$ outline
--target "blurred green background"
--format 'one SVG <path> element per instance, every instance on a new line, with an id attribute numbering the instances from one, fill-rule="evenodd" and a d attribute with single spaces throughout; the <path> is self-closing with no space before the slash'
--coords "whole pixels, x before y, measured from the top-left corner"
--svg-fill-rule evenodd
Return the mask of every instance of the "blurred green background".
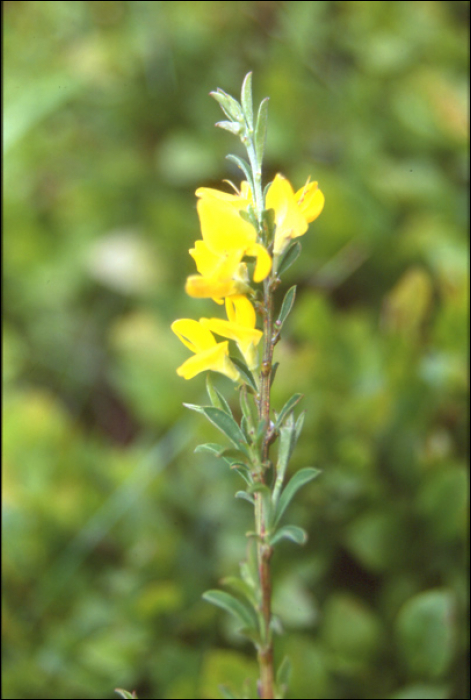
<path id="1" fill-rule="evenodd" d="M 277 661 L 290 654 L 295 668 L 289 698 L 466 698 L 467 694 L 467 580 L 466 567 L 468 404 L 467 82 L 469 2 L 431 2 L 139 2 L 127 2 L 4 2 L 4 251 L 3 690 L 3 698 L 112 698 L 114 686 L 137 689 L 140 698 L 219 698 L 219 683 L 229 680 L 237 690 L 253 672 L 253 655 L 224 614 L 201 600 L 201 593 L 238 568 L 252 520 L 249 505 L 233 499 L 239 477 L 192 449 L 216 435 L 201 417 L 184 411 L 182 402 L 204 402 L 204 376 L 185 383 L 174 370 L 189 354 L 168 328 L 174 318 L 214 314 L 214 304 L 185 297 L 184 280 L 195 268 L 187 250 L 200 235 L 193 190 L 240 176 L 224 155 L 243 152 L 232 136 L 213 127 L 222 114 L 208 93 L 218 87 L 237 95 L 245 72 L 253 69 L 255 99 L 271 96 L 265 179 L 281 171 L 299 188 L 311 174 L 326 195 L 326 208 L 303 239 L 303 255 L 286 276 L 285 287 L 299 283 L 298 301 L 276 355 L 281 364 L 274 394 L 278 405 L 295 391 L 305 392 L 306 426 L 291 468 L 314 465 L 324 472 L 292 506 L 289 519 L 310 532 L 306 547 L 281 544 L 274 559 L 274 605 L 288 634 L 277 639 Z M 235 400 L 230 382 L 221 376 L 219 385 Z"/>

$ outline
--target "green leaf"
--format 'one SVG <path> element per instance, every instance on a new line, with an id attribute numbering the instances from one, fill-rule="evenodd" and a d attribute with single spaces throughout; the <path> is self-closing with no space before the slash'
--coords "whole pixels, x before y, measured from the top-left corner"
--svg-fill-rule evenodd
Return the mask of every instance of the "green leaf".
<path id="1" fill-rule="evenodd" d="M 300 393 L 296 393 L 287 401 L 281 410 L 277 417 L 275 424 L 275 429 L 279 430 L 284 423 L 289 413 L 291 413 L 295 406 L 300 402 L 304 395 Z"/>
<path id="2" fill-rule="evenodd" d="M 267 425 L 267 419 L 263 419 L 258 422 L 253 440 L 253 445 L 258 446 L 262 441 L 264 439 Z"/>
<path id="3" fill-rule="evenodd" d="M 271 376 L 270 380 L 271 384 L 273 384 L 276 374 L 277 370 L 279 366 L 279 362 L 277 362 L 273 364 L 271 370 Z"/>
<path id="4" fill-rule="evenodd" d="M 253 111 L 252 88 L 252 72 L 249 72 L 245 77 L 242 85 L 241 98 L 241 102 L 243 111 L 245 116 L 246 122 L 250 129 L 253 129 Z"/>
<path id="5" fill-rule="evenodd" d="M 248 501 L 253 506 L 255 502 L 253 496 L 252 496 L 248 493 L 244 491 L 237 491 L 235 495 L 236 498 Z"/>
<path id="6" fill-rule="evenodd" d="M 221 128 L 230 132 L 235 135 L 240 135 L 242 131 L 242 127 L 238 122 L 228 121 L 222 121 L 215 124 L 216 127 Z"/>
<path id="7" fill-rule="evenodd" d="M 255 408 L 251 402 L 249 402 L 247 392 L 247 386 L 243 385 L 240 390 L 240 405 L 243 416 L 246 418 L 249 430 L 254 430 L 255 422 L 257 419 L 254 413 L 254 408 Z"/>
<path id="8" fill-rule="evenodd" d="M 205 443 L 196 446 L 194 450 L 195 453 L 208 452 L 218 457 L 222 456 L 222 454 L 226 448 L 216 443 Z"/>
<path id="9" fill-rule="evenodd" d="M 202 597 L 207 601 L 225 610 L 239 621 L 244 628 L 253 629 L 257 629 L 258 625 L 258 621 L 254 610 L 233 596 L 225 592 L 216 590 L 209 590 L 204 593 Z"/>
<path id="10" fill-rule="evenodd" d="M 262 212 L 262 223 L 267 240 L 271 240 L 273 234 L 275 229 L 275 210 L 272 208 L 266 209 Z M 264 192 L 264 199 L 266 196 L 267 192 Z M 269 187 L 268 186 L 267 191 L 268 191 Z"/>
<path id="11" fill-rule="evenodd" d="M 284 297 L 280 312 L 277 320 L 275 323 L 275 328 L 280 331 L 286 320 L 294 304 L 296 293 L 296 286 L 292 286 L 286 293 Z"/>
<path id="12" fill-rule="evenodd" d="M 254 189 L 253 182 L 250 165 L 244 159 L 232 154 L 228 154 L 226 158 L 237 165 L 243 172 L 250 187 L 253 193 Z"/>
<path id="13" fill-rule="evenodd" d="M 198 405 L 186 403 L 183 403 L 184 406 L 189 409 L 202 414 L 204 415 L 204 409 L 205 407 Z"/>
<path id="14" fill-rule="evenodd" d="M 228 415 L 233 416 L 231 409 L 227 401 L 223 395 L 214 387 L 213 382 L 211 378 L 211 374 L 208 372 L 206 376 L 206 386 L 208 395 L 211 402 L 213 406 L 225 411 Z"/>
<path id="15" fill-rule="evenodd" d="M 127 700 L 136 700 L 137 698 L 136 692 L 130 693 L 130 692 L 120 688 L 116 688 L 115 687 L 114 692 L 118 693 L 121 697 Z"/>
<path id="16" fill-rule="evenodd" d="M 288 247 L 282 255 L 278 263 L 276 271 L 279 276 L 281 276 L 296 260 L 299 256 L 301 252 L 301 244 L 297 241 L 293 241 Z"/>
<path id="17" fill-rule="evenodd" d="M 259 164 L 262 162 L 265 144 L 266 140 L 268 107 L 269 98 L 265 97 L 262 101 L 259 107 L 255 130 L 254 141 L 257 160 Z"/>
<path id="18" fill-rule="evenodd" d="M 288 414 L 284 425 L 280 428 L 279 432 L 280 438 L 278 450 L 278 456 L 276 468 L 276 476 L 275 485 L 273 491 L 273 503 L 276 505 L 278 501 L 291 455 L 296 444 L 296 432 L 293 412 Z"/>
<path id="19" fill-rule="evenodd" d="M 297 492 L 302 486 L 310 482 L 320 474 L 320 470 L 311 467 L 307 467 L 300 470 L 294 474 L 281 494 L 276 510 L 275 523 L 277 524 L 280 520 L 286 509 Z"/>
<path id="20" fill-rule="evenodd" d="M 267 528 L 269 531 L 271 529 L 273 522 L 273 505 L 271 496 L 271 492 L 267 485 L 257 482 L 252 485 L 248 490 L 248 494 L 254 494 L 258 493 L 262 499 L 263 508 L 265 516 L 264 520 Z"/>
<path id="21" fill-rule="evenodd" d="M 257 386 L 253 375 L 250 371 L 247 366 L 243 361 L 236 357 L 231 356 L 230 358 L 233 363 L 237 368 L 243 377 L 244 381 L 257 393 Z"/>
<path id="22" fill-rule="evenodd" d="M 210 94 L 219 104 L 221 108 L 228 118 L 236 122 L 243 123 L 243 114 L 241 106 L 238 101 L 218 87 L 217 91 L 210 92 Z"/>
<path id="23" fill-rule="evenodd" d="M 299 545 L 303 545 L 307 540 L 307 533 L 302 528 L 292 525 L 283 526 L 283 527 L 276 531 L 274 535 L 270 539 L 270 544 L 273 546 L 278 542 L 283 539 L 287 539 L 292 541 Z"/>
<path id="24" fill-rule="evenodd" d="M 231 470 L 232 470 L 240 475 L 246 483 L 250 486 L 253 482 L 250 472 L 244 465 L 236 464 L 238 463 L 233 463 L 231 466 Z"/>
<path id="25" fill-rule="evenodd" d="M 197 446 L 194 451 L 196 453 L 208 452 L 218 458 L 222 458 L 232 469 L 235 465 L 249 471 L 247 464 L 247 454 L 241 450 L 225 446 L 220 445 L 216 443 L 205 443 Z M 253 483 L 250 480 L 249 483 Z"/>
<path id="26" fill-rule="evenodd" d="M 259 591 L 259 586 L 258 559 L 257 552 L 257 543 L 253 540 L 249 540 L 247 547 L 247 559 L 240 563 L 240 573 L 243 580 L 252 590 Z"/>
<path id="27" fill-rule="evenodd" d="M 222 695 L 225 700 L 240 700 L 240 696 L 235 695 L 230 689 L 225 686 L 219 686 L 220 691 Z"/>
<path id="28" fill-rule="evenodd" d="M 258 231 L 258 224 L 254 208 L 249 204 L 246 211 L 240 209 L 239 214 L 241 218 L 249 223 Z"/>
<path id="29" fill-rule="evenodd" d="M 286 692 L 288 688 L 292 672 L 292 665 L 289 657 L 285 656 L 283 660 L 278 669 L 276 676 L 276 684 L 277 688 L 283 697 Z"/>
<path id="30" fill-rule="evenodd" d="M 239 449 L 229 447 L 225 447 L 222 451 L 219 452 L 217 456 L 222 458 L 231 466 L 235 464 L 246 465 L 247 457 L 246 453 Z"/>
<path id="31" fill-rule="evenodd" d="M 305 415 L 306 413 L 304 410 L 299 416 L 296 422 L 295 429 L 296 437 L 296 441 L 300 439 L 299 438 L 304 424 Z"/>
<path id="32" fill-rule="evenodd" d="M 231 577 L 226 577 L 222 580 L 222 584 L 231 588 L 238 593 L 245 597 L 250 604 L 255 610 L 258 604 L 257 597 L 257 589 L 253 585 L 249 584 L 246 580 L 236 576 L 229 576 Z"/>
<path id="33" fill-rule="evenodd" d="M 201 413 L 227 437 L 233 444 L 236 448 L 244 452 L 244 446 L 246 442 L 245 438 L 241 430 L 233 418 L 224 411 L 216 407 L 211 406 L 205 407 L 196 406 L 191 404 L 184 404 L 186 407 Z"/>

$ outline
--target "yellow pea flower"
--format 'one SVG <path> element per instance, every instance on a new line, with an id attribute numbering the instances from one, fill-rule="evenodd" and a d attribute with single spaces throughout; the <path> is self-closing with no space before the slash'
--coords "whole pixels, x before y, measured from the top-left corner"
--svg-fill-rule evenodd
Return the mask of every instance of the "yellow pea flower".
<path id="1" fill-rule="evenodd" d="M 319 190 L 317 182 L 308 183 L 305 186 L 297 191 L 295 195 L 301 213 L 305 216 L 308 223 L 312 222 L 319 216 L 323 209 L 325 201 L 323 193 Z"/>
<path id="2" fill-rule="evenodd" d="M 267 192 L 266 201 L 266 208 L 274 210 L 276 227 L 274 245 L 274 255 L 278 256 L 284 250 L 291 239 L 301 236 L 307 231 L 309 222 L 313 221 L 321 212 L 324 205 L 324 196 L 318 187 L 316 182 L 307 184 L 295 193 L 289 181 L 280 174 L 277 174 Z"/>
<path id="3" fill-rule="evenodd" d="M 224 255 L 218 255 L 211 251 L 204 241 L 199 240 L 195 242 L 195 247 L 189 251 L 195 261 L 199 275 L 191 275 L 187 280 L 185 289 L 189 296 L 200 298 L 212 298 L 217 304 L 222 304 L 225 297 L 234 294 L 248 293 L 250 289 L 246 264 L 240 262 L 241 256 L 239 251 L 231 251 Z"/>
<path id="4" fill-rule="evenodd" d="M 172 330 L 179 338 L 195 355 L 184 362 L 177 370 L 177 374 L 186 379 L 190 379 L 204 371 L 210 370 L 219 372 L 227 376 L 234 381 L 239 381 L 239 372 L 229 358 L 228 341 L 217 343 L 211 331 L 193 319 L 180 319 L 173 322 L 171 326 Z"/>
<path id="5" fill-rule="evenodd" d="M 217 319 L 215 318 L 208 319 L 202 318 L 200 321 L 201 325 L 216 334 L 236 341 L 239 348 L 246 361 L 248 368 L 252 370 L 258 366 L 258 361 L 256 352 L 256 348 L 263 335 L 261 331 L 255 328 L 256 322 L 256 315 L 254 307 L 248 299 L 242 295 L 235 295 L 226 297 L 225 301 L 228 320 Z"/>
<path id="6" fill-rule="evenodd" d="M 267 277 L 271 268 L 271 259 L 266 249 L 256 242 L 256 232 L 253 226 L 239 215 L 239 210 L 243 207 L 211 195 L 200 197 L 197 206 L 203 239 L 209 250 L 220 256 L 228 256 L 236 253 L 240 256 L 240 260 L 245 256 L 253 256 L 257 259 L 254 275 L 254 281 L 259 282 Z"/>
<path id="7" fill-rule="evenodd" d="M 195 193 L 197 197 L 207 197 L 205 196 L 215 197 L 218 199 L 232 204 L 239 209 L 243 208 L 247 208 L 248 204 L 253 202 L 252 194 L 247 181 L 241 181 L 240 191 L 238 191 L 234 185 L 229 181 L 227 181 L 234 189 L 237 194 L 229 193 L 211 188 L 201 187 L 197 189 Z"/>
<path id="8" fill-rule="evenodd" d="M 190 253 L 195 260 L 200 276 L 194 275 L 188 278 L 186 288 L 188 295 L 196 297 L 209 297 L 220 303 L 222 298 L 235 294 L 246 294 L 250 290 L 246 273 L 246 266 L 242 261 L 245 256 L 253 256 L 256 260 L 253 280 L 258 283 L 267 277 L 271 269 L 271 258 L 264 246 L 256 242 L 257 235 L 253 226 L 242 218 L 239 212 L 247 207 L 252 198 L 247 183 L 242 183 L 240 193 L 234 194 L 222 192 L 208 188 L 200 188 L 195 192 L 199 198 L 197 205 L 203 241 L 197 241 Z"/>

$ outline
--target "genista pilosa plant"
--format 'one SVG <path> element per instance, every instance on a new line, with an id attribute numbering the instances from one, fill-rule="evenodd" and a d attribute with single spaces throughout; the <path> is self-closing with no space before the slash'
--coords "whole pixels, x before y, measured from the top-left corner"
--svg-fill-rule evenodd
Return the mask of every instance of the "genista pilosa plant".
<path id="1" fill-rule="evenodd" d="M 235 495 L 250 502 L 254 509 L 255 530 L 249 534 L 248 559 L 240 564 L 240 577 L 233 576 L 223 581 L 230 591 L 210 590 L 202 597 L 233 615 L 240 625 L 240 632 L 254 643 L 259 663 L 258 696 L 262 698 L 284 698 L 290 674 L 289 660 L 284 659 L 275 675 L 274 662 L 270 561 L 277 544 L 284 538 L 303 545 L 307 534 L 297 525 L 282 524 L 286 509 L 299 489 L 317 476 L 318 470 L 307 466 L 286 480 L 289 461 L 303 426 L 303 412 L 296 418 L 295 411 L 303 395 L 297 392 L 281 407 L 271 406 L 271 389 L 278 363 L 274 363 L 274 350 L 295 300 L 296 286 L 290 287 L 281 303 L 275 296 L 284 272 L 295 262 L 301 251 L 300 238 L 324 208 L 324 197 L 316 182 L 308 182 L 296 192 L 285 177 L 279 173 L 265 188 L 262 179 L 262 161 L 266 136 L 268 97 L 261 102 L 255 118 L 252 101 L 251 76 L 250 72 L 244 79 L 240 103 L 221 89 L 212 93 L 228 119 L 216 125 L 239 137 L 247 152 L 248 161 L 232 154 L 227 157 L 242 170 L 244 180 L 230 192 L 201 187 L 195 191 L 202 236 L 189 251 L 196 264 L 197 273 L 187 278 L 186 291 L 190 297 L 210 298 L 220 306 L 224 305 L 227 318 L 178 319 L 171 328 L 193 354 L 176 371 L 187 380 L 205 371 L 209 406 L 184 404 L 207 419 L 224 435 L 224 442 L 198 445 L 197 451 L 210 453 L 221 459 L 242 478 L 244 488 Z M 225 374 L 238 388 L 242 419 L 237 422 L 225 397 L 212 385 L 211 371 Z M 239 697 L 223 687 L 224 698 Z M 240 697 L 252 697 L 247 692 Z"/>

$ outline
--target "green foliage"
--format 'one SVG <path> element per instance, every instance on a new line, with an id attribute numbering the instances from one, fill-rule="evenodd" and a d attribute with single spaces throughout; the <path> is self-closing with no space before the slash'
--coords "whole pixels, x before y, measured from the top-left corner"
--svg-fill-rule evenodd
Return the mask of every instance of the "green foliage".
<path id="1" fill-rule="evenodd" d="M 270 124 L 264 140 L 265 102 L 256 127 L 270 180 L 279 169 L 300 187 L 310 174 L 326 195 L 326 208 L 313 231 L 287 248 L 277 270 L 285 276 L 278 299 L 295 283 L 298 295 L 275 351 L 281 366 L 275 384 L 274 406 L 282 407 L 297 389 L 303 393 L 304 427 L 292 456 L 288 482 L 308 463 L 322 468 L 322 480 L 298 493 L 289 517 L 310 536 L 303 551 L 280 542 L 273 557 L 276 611 L 289 634 L 280 637 L 278 663 L 287 654 L 293 665 L 288 698 L 458 698 L 467 695 L 467 578 L 464 551 L 468 504 L 467 443 L 468 343 L 467 122 L 469 3 L 199 2 L 81 2 L 4 3 L 4 417 L 3 690 L 5 698 L 113 698 L 113 686 L 136 688 L 139 698 L 219 698 L 225 682 L 233 696 L 255 697 L 256 689 L 243 686 L 257 671 L 231 620 L 223 621 L 200 597 L 245 556 L 240 534 L 251 527 L 246 503 L 231 501 L 238 478 L 229 467 L 237 461 L 227 444 L 192 455 L 196 443 L 215 441 L 215 426 L 181 408 L 184 401 L 203 404 L 204 379 L 183 382 L 174 372 L 184 353 L 167 327 L 172 319 L 189 315 L 181 280 L 193 269 L 186 253 L 198 229 L 193 190 L 228 178 L 239 183 L 239 167 L 222 159 L 234 136 L 213 130 L 219 107 L 206 95 L 217 84 L 236 91 L 244 74 L 253 69 L 255 98 L 270 94 Z M 231 398 L 225 378 L 214 378 L 214 388 L 227 397 L 236 421 L 240 419 L 236 392 Z M 279 432 L 286 451 L 294 445 L 289 418 Z M 195 303 L 206 317 L 214 308 L 203 300 Z"/>

